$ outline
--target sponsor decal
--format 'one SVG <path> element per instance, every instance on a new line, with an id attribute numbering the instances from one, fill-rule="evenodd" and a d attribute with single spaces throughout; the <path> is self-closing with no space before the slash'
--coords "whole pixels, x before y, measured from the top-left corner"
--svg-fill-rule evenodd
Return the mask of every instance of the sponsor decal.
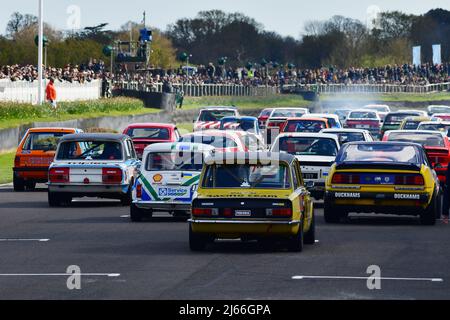
<path id="1" fill-rule="evenodd" d="M 162 181 L 163 177 L 161 174 L 155 174 L 153 177 L 153 181 L 156 183 L 158 183 Z"/>
<path id="2" fill-rule="evenodd" d="M 168 187 L 158 188 L 158 196 L 161 197 L 178 197 L 182 198 L 185 197 L 189 197 L 189 190 L 186 188 L 176 188 Z"/>
<path id="3" fill-rule="evenodd" d="M 336 198 L 360 198 L 361 196 L 361 194 L 359 193 L 343 192 L 336 192 L 335 195 Z"/>
<path id="4" fill-rule="evenodd" d="M 420 200 L 420 194 L 394 194 L 394 199 L 412 200 Z"/>
<path id="5" fill-rule="evenodd" d="M 251 216 L 251 210 L 236 210 L 235 213 L 236 216 L 243 217 L 247 217 Z"/>

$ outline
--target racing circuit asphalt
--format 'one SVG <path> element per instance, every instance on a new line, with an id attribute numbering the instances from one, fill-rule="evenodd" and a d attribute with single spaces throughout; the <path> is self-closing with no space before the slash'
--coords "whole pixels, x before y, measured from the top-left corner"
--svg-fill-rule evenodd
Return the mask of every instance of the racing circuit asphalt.
<path id="1" fill-rule="evenodd" d="M 450 227 L 439 222 L 435 227 L 421 226 L 416 219 L 407 217 L 377 216 L 366 215 L 354 218 L 342 225 L 328 225 L 324 223 L 322 209 L 316 209 L 318 244 L 306 247 L 302 253 L 263 249 L 255 243 L 244 243 L 232 241 L 217 243 L 205 252 L 193 253 L 188 249 L 188 223 L 163 215 L 143 223 L 131 223 L 127 217 L 129 209 L 111 201 L 78 201 L 68 208 L 48 208 L 46 189 L 28 193 L 13 193 L 10 187 L 0 189 L 0 299 L 446 299 L 450 298 Z M 366 269 L 371 265 L 378 265 L 381 269 L 381 276 L 395 279 L 381 279 L 381 289 L 368 290 Z M 81 274 L 81 290 L 69 290 L 66 285 L 67 279 L 66 270 L 69 265 L 79 265 Z M 293 279 L 294 276 L 312 276 L 313 278 Z M 363 277 L 358 279 L 340 277 Z"/>

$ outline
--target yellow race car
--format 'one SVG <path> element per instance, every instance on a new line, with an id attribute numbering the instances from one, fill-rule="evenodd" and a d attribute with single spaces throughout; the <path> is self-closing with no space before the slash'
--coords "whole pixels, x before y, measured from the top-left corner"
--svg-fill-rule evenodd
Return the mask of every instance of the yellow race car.
<path id="1" fill-rule="evenodd" d="M 421 145 L 413 143 L 397 142 L 357 142 L 345 144 L 338 154 L 326 182 L 326 192 L 324 206 L 324 213 L 325 221 L 329 223 L 337 223 L 350 212 L 363 213 L 376 213 L 420 216 L 421 223 L 425 225 L 433 225 L 441 213 L 441 199 L 442 193 L 438 178 L 429 161 Z"/>
<path id="2" fill-rule="evenodd" d="M 298 160 L 293 155 L 265 152 L 240 153 L 217 153 L 206 158 L 198 187 L 197 194 L 193 199 L 191 217 L 189 221 L 189 240 L 191 250 L 196 251 L 203 250 L 207 244 L 212 242 L 216 239 L 232 239 L 268 241 L 286 240 L 290 251 L 302 251 L 304 243 L 312 245 L 315 241 L 314 207 L 309 193 L 304 185 Z"/>

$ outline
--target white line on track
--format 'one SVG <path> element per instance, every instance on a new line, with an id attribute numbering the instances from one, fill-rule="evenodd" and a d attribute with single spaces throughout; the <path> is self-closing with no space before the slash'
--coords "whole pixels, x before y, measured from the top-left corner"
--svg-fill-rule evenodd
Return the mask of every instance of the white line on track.
<path id="1" fill-rule="evenodd" d="M 367 279 L 376 280 L 384 280 L 407 281 L 420 281 L 437 282 L 441 282 L 445 281 L 441 278 L 413 278 L 391 277 L 363 277 L 341 276 L 308 276 L 298 275 L 291 278 L 294 280 L 319 279 L 334 280 L 369 280 Z"/>
<path id="2" fill-rule="evenodd" d="M 46 242 L 50 241 L 50 239 L 0 239 L 0 242 Z"/>
<path id="3" fill-rule="evenodd" d="M 63 276 L 67 277 L 72 276 L 92 276 L 115 277 L 119 277 L 121 273 L 35 273 L 25 274 L 27 273 L 20 274 L 16 274 L 12 273 L 10 274 L 0 274 L 0 277 L 18 277 L 25 276 L 23 277 L 40 276 Z"/>

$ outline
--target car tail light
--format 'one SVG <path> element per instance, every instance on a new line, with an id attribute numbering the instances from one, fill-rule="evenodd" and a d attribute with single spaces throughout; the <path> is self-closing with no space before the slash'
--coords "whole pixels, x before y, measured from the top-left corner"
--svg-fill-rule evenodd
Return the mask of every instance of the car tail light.
<path id="1" fill-rule="evenodd" d="M 122 170 L 119 168 L 103 168 L 102 171 L 102 182 L 105 184 L 120 184 L 122 181 Z"/>
<path id="2" fill-rule="evenodd" d="M 395 179 L 395 184 L 398 185 L 424 185 L 424 180 L 422 175 L 397 175 Z"/>
<path id="3" fill-rule="evenodd" d="M 21 160 L 20 156 L 16 156 L 14 161 L 14 165 L 16 168 L 20 166 L 20 160 Z"/>
<path id="4" fill-rule="evenodd" d="M 274 208 L 272 209 L 266 209 L 266 214 L 267 216 L 284 217 L 291 217 L 292 215 L 292 209 L 290 208 Z"/>
<path id="5" fill-rule="evenodd" d="M 192 214 L 195 216 L 205 216 L 209 217 L 214 215 L 218 215 L 218 209 L 214 208 L 193 208 L 192 210 Z"/>
<path id="6" fill-rule="evenodd" d="M 223 211 L 223 215 L 226 217 L 232 217 L 233 215 L 233 210 L 229 208 L 225 208 Z"/>
<path id="7" fill-rule="evenodd" d="M 333 175 L 332 182 L 334 184 L 359 184 L 360 182 L 360 175 L 358 174 L 338 173 L 337 173 Z"/>
<path id="8" fill-rule="evenodd" d="M 51 168 L 49 172 L 49 182 L 52 183 L 68 183 L 70 180 L 70 169 L 68 168 Z"/>
<path id="9" fill-rule="evenodd" d="M 142 198 L 142 186 L 143 185 L 139 184 L 136 187 L 136 197 L 138 198 Z"/>

